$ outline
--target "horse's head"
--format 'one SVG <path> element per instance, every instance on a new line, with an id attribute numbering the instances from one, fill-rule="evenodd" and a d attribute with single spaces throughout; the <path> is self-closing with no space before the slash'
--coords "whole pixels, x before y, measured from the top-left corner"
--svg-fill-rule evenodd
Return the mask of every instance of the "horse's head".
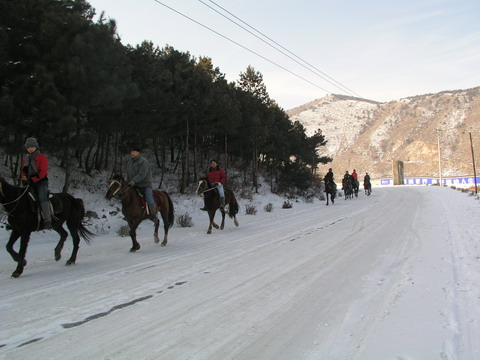
<path id="1" fill-rule="evenodd" d="M 211 185 L 208 180 L 208 179 L 204 177 L 199 179 L 197 188 L 195 192 L 197 195 L 201 195 L 202 194 L 211 187 Z"/>
<path id="2" fill-rule="evenodd" d="M 128 185 L 125 181 L 121 175 L 117 174 L 112 177 L 112 178 L 108 183 L 108 189 L 105 195 L 105 199 L 109 200 L 113 197 L 122 193 L 124 189 L 128 187 Z"/>

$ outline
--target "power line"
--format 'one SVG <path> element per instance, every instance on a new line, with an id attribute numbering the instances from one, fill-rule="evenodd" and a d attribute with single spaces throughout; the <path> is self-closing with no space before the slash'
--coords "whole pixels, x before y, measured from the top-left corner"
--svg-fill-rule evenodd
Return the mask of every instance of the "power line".
<path id="1" fill-rule="evenodd" d="M 262 55 L 254 51 L 222 34 L 203 24 L 196 20 L 165 4 L 158 0 L 152 0 L 159 4 L 178 14 L 199 25 L 214 33 L 219 36 L 250 52 L 257 56 L 274 65 L 289 73 L 306 82 L 318 88 L 327 93 L 329 93 L 329 91 L 316 84 L 309 80 L 278 64 Z"/>
<path id="2" fill-rule="evenodd" d="M 301 63 L 284 52 L 261 38 L 233 20 L 229 18 L 212 7 L 204 2 L 203 0 L 197 0 L 211 9 L 235 24 L 259 39 L 265 43 L 289 58 L 324 80 L 328 82 L 339 89 L 358 97 L 362 97 L 356 93 L 308 62 L 292 52 L 277 42 L 244 21 L 212 0 L 208 0 L 222 10 L 241 22 L 262 36 L 278 46 L 304 63 L 304 64 Z M 311 70 L 312 67 L 316 71 Z M 310 68 L 304 65 L 307 64 Z"/>

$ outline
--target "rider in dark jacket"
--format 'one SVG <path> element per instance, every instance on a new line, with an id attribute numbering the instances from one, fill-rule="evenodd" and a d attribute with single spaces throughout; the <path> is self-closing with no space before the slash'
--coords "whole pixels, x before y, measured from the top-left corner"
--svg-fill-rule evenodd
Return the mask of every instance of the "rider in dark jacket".
<path id="1" fill-rule="evenodd" d="M 155 222 L 157 219 L 155 202 L 153 197 L 152 182 L 152 178 L 150 166 L 148 160 L 140 154 L 141 148 L 134 145 L 131 150 L 131 157 L 127 164 L 127 181 L 129 185 L 137 188 L 144 193 L 145 199 L 147 203 L 150 214 L 150 219 Z"/>
<path id="2" fill-rule="evenodd" d="M 325 184 L 329 181 L 330 181 L 334 184 L 333 185 L 336 192 L 337 187 L 336 183 L 334 181 L 334 175 L 332 169 L 333 168 L 329 168 L 329 169 L 324 178 L 324 182 Z"/>

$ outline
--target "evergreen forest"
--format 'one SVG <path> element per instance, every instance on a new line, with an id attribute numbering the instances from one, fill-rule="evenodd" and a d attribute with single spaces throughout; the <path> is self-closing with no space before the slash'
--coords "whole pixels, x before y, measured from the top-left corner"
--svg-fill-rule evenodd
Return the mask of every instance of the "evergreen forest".
<path id="1" fill-rule="evenodd" d="M 122 162 L 134 143 L 154 154 L 155 165 L 160 173 L 175 172 L 178 176 L 178 191 L 182 193 L 205 171 L 211 158 L 216 158 L 227 171 L 231 168 L 243 174 L 244 185 L 256 188 L 260 174 L 270 180 L 272 192 L 292 187 L 304 189 L 311 185 L 318 162 L 325 163 L 332 159 L 318 156 L 319 148 L 327 143 L 320 129 L 312 136 L 307 136 L 305 129 L 299 122 L 291 122 L 286 113 L 268 94 L 262 75 L 249 64 L 236 82 L 228 82 L 209 57 L 196 57 L 167 45 L 160 47 L 147 40 L 135 46 L 123 45 L 117 33 L 115 20 L 107 19 L 104 14 L 97 15 L 89 3 L 83 0 L 0 0 L 0 145 L 5 153 L 4 163 L 11 171 L 11 178 L 17 180 L 25 139 L 31 136 L 38 138 L 42 151 L 57 158 L 65 172 L 64 192 L 68 190 L 71 172 L 74 167 L 91 176 L 106 171 L 121 172 Z"/>

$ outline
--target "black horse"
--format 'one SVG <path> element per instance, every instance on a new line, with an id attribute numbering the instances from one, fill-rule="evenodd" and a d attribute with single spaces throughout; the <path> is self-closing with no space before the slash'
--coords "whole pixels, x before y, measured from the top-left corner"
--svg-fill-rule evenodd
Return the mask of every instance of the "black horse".
<path id="1" fill-rule="evenodd" d="M 370 180 L 366 179 L 368 180 L 364 181 L 364 190 L 366 195 L 368 196 L 372 193 L 371 192 L 372 189 Z"/>
<path id="2" fill-rule="evenodd" d="M 27 263 L 25 257 L 31 233 L 45 229 L 44 228 L 43 220 L 40 214 L 38 203 L 32 199 L 30 187 L 17 187 L 10 184 L 0 175 L 0 201 L 8 215 L 8 222 L 11 232 L 6 248 L 16 263 L 17 261 L 17 267 L 11 276 L 17 278 L 22 274 Z M 66 193 L 57 193 L 52 195 L 51 202 L 55 205 L 52 226 L 53 230 L 60 234 L 60 239 L 54 251 L 55 261 L 61 260 L 61 252 L 68 234 L 63 227 L 63 223 L 66 223 L 73 240 L 73 248 L 71 256 L 67 261 L 65 265 L 71 265 L 75 264 L 81 236 L 89 243 L 94 234 L 87 229 L 83 224 L 85 213 L 83 201 Z M 14 245 L 19 238 L 21 238 L 19 252 L 14 251 Z"/>
<path id="3" fill-rule="evenodd" d="M 205 203 L 208 213 L 210 221 L 208 229 L 206 233 L 211 235 L 212 227 L 223 230 L 225 222 L 225 210 L 220 207 L 220 200 L 218 193 L 216 189 L 210 182 L 207 178 L 200 178 L 196 192 L 198 194 L 203 194 Z M 228 206 L 228 214 L 234 221 L 235 226 L 239 226 L 236 216 L 239 210 L 239 207 L 234 194 L 230 189 L 226 188 L 224 189 L 225 195 L 225 205 Z M 222 221 L 220 227 L 214 222 L 215 213 L 219 207 L 222 215 Z"/>
<path id="4" fill-rule="evenodd" d="M 329 195 L 332 203 L 333 204 L 334 204 L 334 200 L 336 196 L 336 187 L 331 178 L 327 177 L 325 179 L 325 190 L 327 201 L 326 205 L 328 206 L 329 204 Z"/>
<path id="5" fill-rule="evenodd" d="M 140 249 L 140 245 L 136 239 L 136 230 L 142 221 L 149 218 L 149 214 L 147 214 L 147 207 L 142 197 L 134 187 L 129 186 L 122 176 L 117 174 L 112 177 L 108 184 L 108 189 L 105 196 L 108 201 L 115 196 L 121 198 L 122 207 L 122 211 L 128 223 L 130 230 L 130 235 L 132 242 L 132 247 L 129 252 L 134 252 Z M 153 194 L 157 209 L 160 213 L 164 224 L 164 239 L 160 246 L 166 246 L 168 241 L 168 232 L 174 223 L 174 204 L 166 191 L 161 191 L 154 189 Z M 154 222 L 155 226 L 154 235 L 154 242 L 159 243 L 158 231 L 160 222 L 158 218 Z"/>
<path id="6" fill-rule="evenodd" d="M 353 194 L 356 196 L 354 197 L 358 197 L 359 189 L 359 182 L 352 176 L 351 175 L 351 181 L 353 190 Z"/>
<path id="7" fill-rule="evenodd" d="M 344 191 L 345 197 L 345 201 L 347 198 L 352 199 L 353 197 L 353 185 L 351 176 L 347 176 L 342 179 L 342 186 Z"/>

